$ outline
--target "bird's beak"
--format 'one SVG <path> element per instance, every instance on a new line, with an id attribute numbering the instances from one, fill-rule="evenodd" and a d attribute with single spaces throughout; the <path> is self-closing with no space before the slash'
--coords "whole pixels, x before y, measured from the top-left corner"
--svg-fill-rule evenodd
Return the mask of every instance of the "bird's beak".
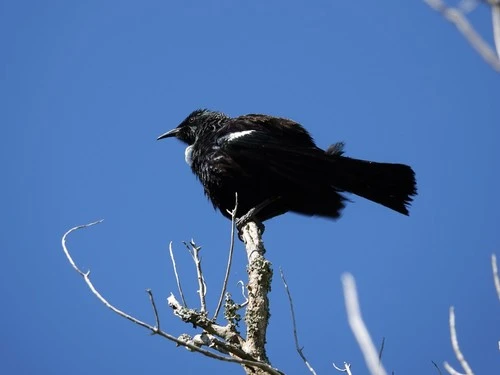
<path id="1" fill-rule="evenodd" d="M 173 129 L 161 135 L 156 139 L 159 140 L 170 137 L 175 137 L 179 131 L 178 127 Z"/>

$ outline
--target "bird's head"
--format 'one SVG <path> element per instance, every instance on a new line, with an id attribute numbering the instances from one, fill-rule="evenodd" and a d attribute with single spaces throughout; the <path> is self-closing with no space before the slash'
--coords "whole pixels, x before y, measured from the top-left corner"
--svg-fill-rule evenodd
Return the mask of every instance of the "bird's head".
<path id="1" fill-rule="evenodd" d="M 222 120 L 227 118 L 227 116 L 220 112 L 211 111 L 207 109 L 199 109 L 194 111 L 183 121 L 175 128 L 159 136 L 157 139 L 158 140 L 170 137 L 175 137 L 187 144 L 190 145 L 194 144 L 197 139 L 203 132 L 212 130 L 215 131 L 220 125 Z"/>

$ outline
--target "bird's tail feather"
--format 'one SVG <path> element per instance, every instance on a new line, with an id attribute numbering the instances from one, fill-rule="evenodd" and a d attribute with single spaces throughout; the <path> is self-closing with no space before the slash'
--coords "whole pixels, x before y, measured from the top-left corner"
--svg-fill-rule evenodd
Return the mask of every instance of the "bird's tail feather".
<path id="1" fill-rule="evenodd" d="M 409 215 L 408 207 L 412 201 L 417 192 L 414 172 L 409 166 L 401 164 L 381 163 L 362 160 L 337 155 L 335 157 L 335 174 L 333 183 L 335 187 L 341 190 L 355 194 L 385 206 L 403 214 Z"/>

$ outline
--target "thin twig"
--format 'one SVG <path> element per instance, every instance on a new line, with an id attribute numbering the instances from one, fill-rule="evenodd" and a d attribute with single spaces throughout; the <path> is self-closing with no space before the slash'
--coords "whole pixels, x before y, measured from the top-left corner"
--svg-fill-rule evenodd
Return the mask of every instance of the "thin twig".
<path id="1" fill-rule="evenodd" d="M 174 254 L 173 252 L 172 241 L 169 244 L 169 251 L 172 263 L 177 285 L 184 307 L 187 307 L 187 305 L 185 297 L 182 289 L 179 275 L 177 270 L 176 265 Z"/>
<path id="2" fill-rule="evenodd" d="M 155 302 L 153 294 L 150 288 L 145 291 L 148 293 L 153 310 L 155 318 L 156 323 L 155 328 L 158 330 L 160 330 L 160 321 L 158 311 Z"/>
<path id="3" fill-rule="evenodd" d="M 243 297 L 245 301 L 243 303 L 239 304 L 240 308 L 245 307 L 248 303 L 249 302 L 248 298 L 245 294 L 245 285 L 243 281 L 241 280 L 237 282 L 241 287 L 241 292 Z"/>
<path id="4" fill-rule="evenodd" d="M 66 247 L 66 237 L 71 233 L 74 231 L 92 226 L 100 223 L 103 222 L 103 218 L 94 222 L 92 222 L 88 224 L 80 225 L 73 228 L 72 228 L 63 235 L 62 240 L 62 244 L 63 250 L 67 258 L 72 266 L 80 275 L 84 277 L 85 275 L 90 273 L 90 271 L 87 271 L 87 273 L 82 272 L 76 265 Z"/>
<path id="5" fill-rule="evenodd" d="M 385 344 L 385 337 L 382 338 L 381 346 L 379 351 L 379 355 L 378 356 L 380 362 L 382 359 L 383 352 Z"/>
<path id="6" fill-rule="evenodd" d="M 230 212 L 231 216 L 231 227 L 230 244 L 227 264 L 226 271 L 220 296 L 213 318 L 214 321 L 216 321 L 224 299 L 226 291 L 230 273 L 232 262 L 234 249 L 235 231 L 235 224 L 236 216 L 238 205 L 238 196 L 235 192 L 235 204 L 234 209 Z"/>
<path id="7" fill-rule="evenodd" d="M 344 362 L 344 368 L 342 368 L 338 367 L 334 362 L 333 364 L 334 368 L 338 371 L 342 372 L 346 372 L 347 374 L 348 375 L 352 375 L 351 370 L 350 371 L 351 364 L 346 362 Z"/>
<path id="8" fill-rule="evenodd" d="M 462 353 L 459 347 L 456 331 L 455 319 L 454 308 L 455 307 L 451 306 L 449 312 L 449 317 L 450 335 L 452 347 L 454 351 L 455 355 L 466 375 L 473 375 L 472 369 L 470 367 Z M 449 371 L 454 369 L 446 362 L 443 363 L 448 372 L 453 373 Z"/>
<path id="9" fill-rule="evenodd" d="M 431 361 L 434 366 L 435 366 L 437 370 L 439 375 L 442 375 L 442 373 L 438 365 L 433 361 Z"/>
<path id="10" fill-rule="evenodd" d="M 498 268 L 497 264 L 496 255 L 494 254 L 493 253 L 491 259 L 493 275 L 495 288 L 499 299 L 500 299 L 500 280 L 498 272 Z"/>
<path id="11" fill-rule="evenodd" d="M 386 371 L 378 358 L 376 348 L 364 323 L 361 314 L 354 277 L 348 273 L 344 273 L 342 277 L 343 288 L 348 320 L 350 326 L 363 354 L 367 367 L 372 375 L 387 375 Z"/>
<path id="12" fill-rule="evenodd" d="M 153 333 L 165 338 L 179 345 L 206 356 L 212 358 L 227 362 L 235 363 L 246 366 L 259 368 L 273 375 L 283 375 L 283 373 L 264 362 L 239 359 L 220 355 L 214 353 L 179 339 L 163 331 L 132 316 L 125 313 L 114 306 L 101 295 L 94 286 L 89 277 L 91 271 L 84 272 L 78 267 L 72 258 L 66 246 L 66 239 L 68 235 L 74 231 L 100 223 L 102 220 L 74 227 L 67 231 L 61 239 L 63 250 L 71 266 L 83 277 L 85 282 L 93 294 L 108 308 L 120 316 L 132 322 L 149 330 Z"/>
<path id="13" fill-rule="evenodd" d="M 292 297 L 282 269 L 280 268 L 280 275 L 286 291 L 288 296 L 291 314 L 292 318 L 293 330 L 294 339 L 296 350 L 302 359 L 309 370 L 312 374 L 317 375 L 313 367 L 312 367 L 303 353 L 303 346 L 302 349 L 299 345 L 297 330 L 296 322 L 293 303 Z"/>
<path id="14" fill-rule="evenodd" d="M 500 72 L 500 61 L 499 57 L 495 52 L 488 44 L 478 33 L 459 9 L 447 6 L 442 0 L 423 0 L 433 9 L 442 14 L 444 18 L 455 25 L 469 43 L 488 64 L 495 70 Z M 492 6 L 493 16 L 495 19 L 497 10 L 495 6 Z M 494 28 L 496 24 L 495 22 L 500 22 L 500 20 L 494 21 Z"/>
<path id="15" fill-rule="evenodd" d="M 202 271 L 201 264 L 201 259 L 199 256 L 199 252 L 201 249 L 201 247 L 198 247 L 192 243 L 193 248 L 195 256 L 194 258 L 196 265 L 198 281 L 199 281 L 199 289 L 201 308 L 201 312 L 206 312 L 206 289 L 207 289 L 206 285 Z"/>
<path id="16" fill-rule="evenodd" d="M 201 247 L 196 245 L 192 239 L 189 244 L 184 243 L 191 255 L 195 264 L 197 273 L 197 277 L 199 286 L 198 292 L 200 299 L 200 312 L 206 312 L 206 293 L 207 287 L 204 278 L 201 265 L 201 257 L 200 259 L 199 254 Z"/>

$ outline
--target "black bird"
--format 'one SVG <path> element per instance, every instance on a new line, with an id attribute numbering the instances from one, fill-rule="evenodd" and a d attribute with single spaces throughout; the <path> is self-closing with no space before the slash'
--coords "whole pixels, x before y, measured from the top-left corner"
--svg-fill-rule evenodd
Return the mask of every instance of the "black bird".
<path id="1" fill-rule="evenodd" d="M 335 219 L 339 217 L 346 200 L 342 193 L 353 193 L 408 216 L 408 207 L 416 194 L 416 182 L 413 170 L 407 165 L 374 162 L 356 159 L 344 156 L 343 143 L 335 143 L 325 151 L 316 146 L 310 135 L 300 124 L 288 119 L 259 114 L 251 114 L 232 118 L 220 112 L 200 109 L 193 112 L 177 127 L 159 136 L 157 140 L 174 136 L 188 145 L 185 151 L 185 159 L 202 184 L 206 195 L 225 217 L 231 218 L 229 211 L 235 206 L 235 193 L 239 194 L 236 218 L 251 212 L 251 218 L 261 222 L 290 211 L 309 216 L 316 215 Z"/>

